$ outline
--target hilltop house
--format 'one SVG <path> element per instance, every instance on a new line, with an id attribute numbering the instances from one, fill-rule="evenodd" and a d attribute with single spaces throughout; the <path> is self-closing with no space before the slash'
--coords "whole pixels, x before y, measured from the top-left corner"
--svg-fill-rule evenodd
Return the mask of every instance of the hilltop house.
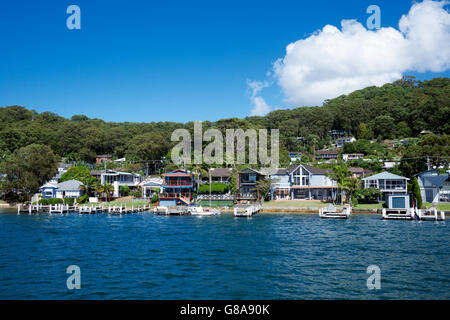
<path id="1" fill-rule="evenodd" d="M 193 193 L 195 190 L 195 180 L 193 175 L 189 171 L 178 169 L 171 172 L 162 175 L 163 179 L 162 186 L 162 193 L 160 196 L 160 206 L 172 206 L 180 204 L 188 204 L 193 198 Z"/>
<path id="2" fill-rule="evenodd" d="M 336 139 L 336 143 L 338 147 L 343 147 L 345 143 L 350 143 L 356 141 L 355 137 L 351 137 L 353 136 L 349 137 L 341 137 Z"/>
<path id="3" fill-rule="evenodd" d="M 423 202 L 433 203 L 444 202 L 450 202 L 450 176 L 448 172 L 444 174 L 439 174 L 437 170 L 429 170 L 420 173 L 416 175 L 420 189 Z"/>
<path id="4" fill-rule="evenodd" d="M 354 154 L 342 154 L 342 157 L 343 161 L 348 162 L 346 161 L 358 160 L 363 158 L 364 156 L 365 155 L 360 153 L 356 153 Z"/>
<path id="5" fill-rule="evenodd" d="M 72 165 L 73 164 L 60 163 L 58 167 L 58 172 L 54 177 L 53 176 L 49 182 L 50 183 L 57 184 L 61 178 L 61 177 Z"/>
<path id="6" fill-rule="evenodd" d="M 250 201 L 254 201 L 258 200 L 260 196 L 257 190 L 257 182 L 265 179 L 266 175 L 259 171 L 249 168 L 247 168 L 240 171 L 237 176 L 237 187 L 236 200 L 239 202 Z"/>
<path id="7" fill-rule="evenodd" d="M 331 130 L 329 131 L 328 132 L 328 133 L 331 137 L 333 140 L 341 137 L 345 136 L 346 132 L 342 130 Z"/>
<path id="8" fill-rule="evenodd" d="M 331 169 L 321 169 L 301 164 L 303 165 L 295 165 L 285 169 L 279 169 L 278 171 L 271 175 L 272 182 L 271 187 L 271 199 L 276 200 L 287 199 L 331 200 L 335 199 L 337 192 L 337 184 L 327 176 L 327 171 L 331 171 Z"/>
<path id="9" fill-rule="evenodd" d="M 302 152 L 289 152 L 290 162 L 291 164 L 298 160 L 300 160 L 302 155 Z"/>
<path id="10" fill-rule="evenodd" d="M 96 158 L 96 164 L 101 164 L 107 162 L 111 162 L 112 160 L 112 155 L 97 155 Z"/>
<path id="11" fill-rule="evenodd" d="M 351 172 L 353 178 L 363 178 L 367 176 L 369 176 L 373 174 L 373 172 L 372 170 L 368 170 L 361 168 L 360 168 L 351 167 L 347 169 Z"/>
<path id="12" fill-rule="evenodd" d="M 60 183 L 48 183 L 42 186 L 40 190 L 43 198 L 60 198 L 62 199 L 68 197 L 72 198 L 76 198 L 82 195 L 83 193 L 79 188 L 84 184 L 80 181 L 76 180 L 70 180 Z"/>
<path id="13" fill-rule="evenodd" d="M 408 178 L 397 175 L 387 172 L 381 172 L 383 173 L 376 174 L 362 179 L 365 188 L 374 188 L 378 189 L 385 195 L 390 195 L 407 194 L 407 184 Z"/>
<path id="14" fill-rule="evenodd" d="M 338 150 L 319 150 L 315 152 L 315 159 L 318 160 L 337 160 L 338 158 Z"/>

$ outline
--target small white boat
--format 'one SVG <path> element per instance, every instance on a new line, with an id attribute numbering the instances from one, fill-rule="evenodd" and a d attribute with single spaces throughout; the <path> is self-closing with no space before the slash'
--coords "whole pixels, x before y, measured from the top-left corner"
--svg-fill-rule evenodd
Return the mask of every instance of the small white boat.
<path id="1" fill-rule="evenodd" d="M 221 214 L 221 211 L 217 209 L 209 208 L 204 208 L 200 206 L 193 206 L 188 209 L 191 215 L 204 216 L 218 215 Z"/>
<path id="2" fill-rule="evenodd" d="M 417 212 L 417 217 L 419 220 L 430 221 L 444 221 L 445 219 L 445 212 L 443 211 L 437 211 L 437 209 L 433 208 L 435 209 L 418 209 Z"/>
<path id="3" fill-rule="evenodd" d="M 351 213 L 351 207 L 344 207 L 341 212 L 340 210 L 339 212 L 337 208 L 330 204 L 328 207 L 320 208 L 319 211 L 319 217 L 322 218 L 343 219 L 348 219 Z"/>

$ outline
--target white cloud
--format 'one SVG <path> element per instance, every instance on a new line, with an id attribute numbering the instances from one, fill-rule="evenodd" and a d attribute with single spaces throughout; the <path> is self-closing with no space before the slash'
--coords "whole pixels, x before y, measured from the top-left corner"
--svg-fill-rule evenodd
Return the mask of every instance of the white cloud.
<path id="1" fill-rule="evenodd" d="M 430 71 L 437 72 L 445 71 L 450 66 L 450 16 L 445 8 L 447 2 L 426 1 L 413 5 L 407 15 L 402 16 L 399 23 L 399 30 L 392 27 L 371 31 L 355 20 L 341 20 L 341 30 L 334 26 L 328 25 L 308 38 L 287 45 L 285 57 L 274 64 L 274 74 L 286 97 L 286 102 L 292 105 L 319 105 L 326 99 L 349 93 L 355 90 L 374 85 L 379 86 L 400 78 L 404 72 L 412 70 L 422 72 Z"/>
<path id="2" fill-rule="evenodd" d="M 253 81 L 247 80 L 247 85 L 250 92 L 250 99 L 253 107 L 251 111 L 251 116 L 263 116 L 272 110 L 270 107 L 265 101 L 262 97 L 258 96 L 262 90 L 271 85 L 266 81 Z"/>

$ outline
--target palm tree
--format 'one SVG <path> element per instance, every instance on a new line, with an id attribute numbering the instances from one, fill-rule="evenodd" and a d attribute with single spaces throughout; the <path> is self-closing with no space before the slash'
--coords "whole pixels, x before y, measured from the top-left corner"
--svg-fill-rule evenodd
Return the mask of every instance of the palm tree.
<path id="1" fill-rule="evenodd" d="M 352 205 L 352 199 L 353 193 L 357 190 L 361 188 L 361 180 L 360 180 L 357 178 L 350 177 L 346 177 L 343 182 L 342 187 L 346 192 L 349 196 L 349 202 L 351 207 Z"/>
<path id="2" fill-rule="evenodd" d="M 347 168 L 345 164 L 339 164 L 334 166 L 332 171 L 327 171 L 326 174 L 330 179 L 335 181 L 337 182 L 338 192 L 340 194 L 341 202 L 341 206 L 343 203 L 343 198 L 342 193 L 347 187 L 346 179 L 349 177 L 350 173 Z"/>
<path id="3" fill-rule="evenodd" d="M 114 189 L 113 185 L 109 183 L 105 183 L 103 186 L 103 192 L 107 193 L 106 194 L 107 200 L 109 203 L 110 196 L 113 191 L 114 193 Z"/>

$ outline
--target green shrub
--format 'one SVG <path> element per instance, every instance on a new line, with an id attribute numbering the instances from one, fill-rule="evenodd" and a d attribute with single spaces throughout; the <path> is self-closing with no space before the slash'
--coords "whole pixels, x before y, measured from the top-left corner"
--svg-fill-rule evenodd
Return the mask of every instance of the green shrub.
<path id="1" fill-rule="evenodd" d="M 130 189 L 129 187 L 125 185 L 126 186 L 121 186 L 119 187 L 119 191 L 122 196 L 129 196 L 130 194 Z"/>
<path id="2" fill-rule="evenodd" d="M 151 203 L 156 203 L 158 200 L 158 194 L 155 193 L 152 197 L 151 199 Z"/>
<path id="3" fill-rule="evenodd" d="M 422 199 L 417 177 L 415 177 L 412 182 L 412 192 L 416 198 L 417 204 L 416 203 L 417 208 L 422 208 Z"/>
<path id="4" fill-rule="evenodd" d="M 89 197 L 87 194 L 85 194 L 77 198 L 77 203 L 80 204 L 86 203 L 88 201 Z"/>
<path id="5" fill-rule="evenodd" d="M 40 204 L 44 205 L 48 205 L 63 204 L 63 199 L 57 198 L 49 198 L 47 199 L 41 199 L 37 202 Z"/>
<path id="6" fill-rule="evenodd" d="M 67 204 L 71 206 L 74 204 L 75 198 L 69 197 L 65 198 L 64 199 L 64 204 Z"/>
<path id="7" fill-rule="evenodd" d="M 227 193 L 230 189 L 230 186 L 226 184 L 222 183 L 212 183 L 211 186 L 211 193 L 214 194 L 223 194 Z M 199 187 L 198 192 L 200 194 L 209 194 L 210 191 L 209 184 L 204 184 Z"/>
<path id="8" fill-rule="evenodd" d="M 136 198 L 140 198 L 142 195 L 142 191 L 138 189 L 139 190 L 132 191 L 134 192 L 130 192 L 130 196 L 131 195 Z"/>

